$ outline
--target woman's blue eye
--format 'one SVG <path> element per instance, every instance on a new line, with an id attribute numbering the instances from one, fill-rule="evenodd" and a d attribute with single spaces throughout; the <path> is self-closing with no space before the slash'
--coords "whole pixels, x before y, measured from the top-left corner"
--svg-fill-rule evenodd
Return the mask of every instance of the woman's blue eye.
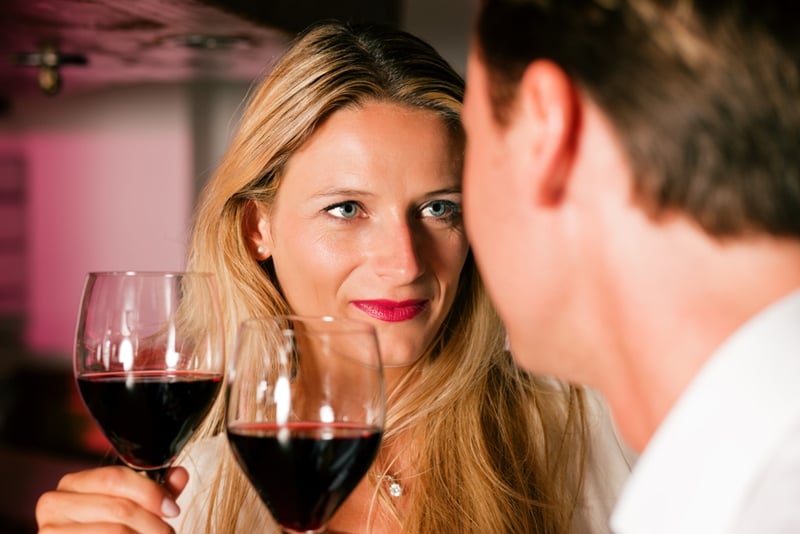
<path id="1" fill-rule="evenodd" d="M 460 206 L 454 202 L 446 200 L 434 200 L 423 206 L 421 212 L 422 216 L 449 220 L 458 217 L 460 214 Z"/>
<path id="2" fill-rule="evenodd" d="M 343 202 L 326 208 L 326 211 L 335 217 L 346 219 L 351 219 L 357 216 L 359 211 L 359 206 L 355 202 L 351 202 Z"/>

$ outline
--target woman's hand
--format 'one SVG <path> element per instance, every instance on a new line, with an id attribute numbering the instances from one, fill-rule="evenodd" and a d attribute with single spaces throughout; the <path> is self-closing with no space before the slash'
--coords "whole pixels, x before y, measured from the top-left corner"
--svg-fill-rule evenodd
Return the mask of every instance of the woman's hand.
<path id="1" fill-rule="evenodd" d="M 88 470 L 65 475 L 59 482 L 56 490 L 45 493 L 39 498 L 36 508 L 36 518 L 40 534 L 97 533 L 173 533 L 172 529 L 163 519 L 177 516 L 180 510 L 174 501 L 188 483 L 188 473 L 182 466 L 169 470 L 165 488 L 127 467 L 113 466 Z"/>

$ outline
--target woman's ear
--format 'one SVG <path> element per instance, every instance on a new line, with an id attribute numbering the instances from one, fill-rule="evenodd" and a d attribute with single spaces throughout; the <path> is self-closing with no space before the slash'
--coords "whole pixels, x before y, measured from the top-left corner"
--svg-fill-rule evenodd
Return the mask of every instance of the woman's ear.
<path id="1" fill-rule="evenodd" d="M 244 235 L 248 242 L 251 254 L 258 261 L 263 261 L 267 259 L 271 256 L 272 241 L 271 240 L 269 219 L 263 207 L 253 200 L 248 200 L 244 206 L 243 229 Z"/>

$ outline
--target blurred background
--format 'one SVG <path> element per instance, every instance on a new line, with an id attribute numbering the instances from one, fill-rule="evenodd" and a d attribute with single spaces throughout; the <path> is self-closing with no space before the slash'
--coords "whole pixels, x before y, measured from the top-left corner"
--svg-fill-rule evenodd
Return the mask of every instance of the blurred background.
<path id="1" fill-rule="evenodd" d="M 0 480 L 0 533 L 35 533 L 34 506 L 39 494 L 54 487 L 63 473 L 112 462 L 105 440 L 90 420 L 74 390 L 70 357 L 79 296 L 86 272 L 104 270 L 181 270 L 196 195 L 215 168 L 236 125 L 241 104 L 254 80 L 266 74 L 294 34 L 317 20 L 329 19 L 386 24 L 409 30 L 431 42 L 463 75 L 475 0 L 135 0 L 1 0 L 0 5 Z"/>

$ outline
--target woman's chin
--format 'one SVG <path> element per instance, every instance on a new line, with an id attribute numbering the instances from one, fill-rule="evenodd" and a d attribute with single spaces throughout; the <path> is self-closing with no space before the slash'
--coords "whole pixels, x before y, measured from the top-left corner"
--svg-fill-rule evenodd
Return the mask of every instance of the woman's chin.
<path id="1" fill-rule="evenodd" d="M 422 350 L 415 349 L 407 351 L 400 351 L 394 350 L 390 353 L 382 352 L 381 356 L 382 366 L 386 369 L 410 367 L 420 359 L 422 355 Z M 393 346 L 390 344 L 387 345 L 381 344 L 382 347 L 389 346 Z"/>

